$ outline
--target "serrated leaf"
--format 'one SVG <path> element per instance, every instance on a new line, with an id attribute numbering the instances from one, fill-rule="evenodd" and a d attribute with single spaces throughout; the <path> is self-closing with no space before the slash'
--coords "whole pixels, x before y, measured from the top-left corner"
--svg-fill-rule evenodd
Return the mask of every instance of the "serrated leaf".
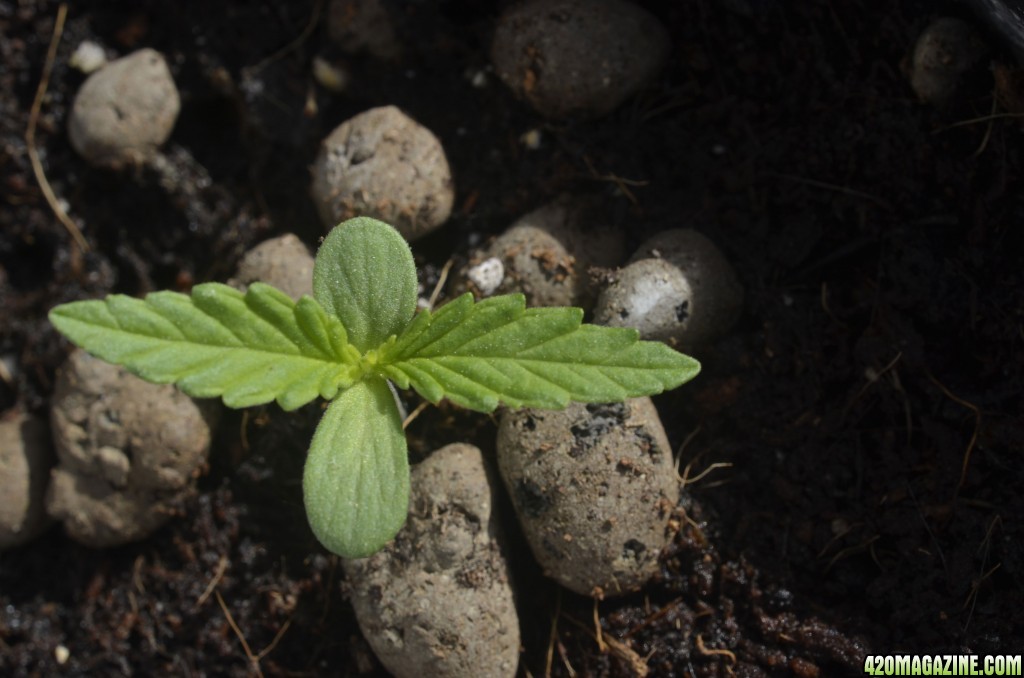
<path id="1" fill-rule="evenodd" d="M 658 393 L 676 387 L 697 375 L 700 363 L 658 342 L 641 341 L 635 329 L 582 325 L 583 310 L 575 308 L 526 308 L 523 295 L 505 295 L 474 303 L 468 293 L 433 313 L 424 310 L 391 345 L 382 349 L 379 370 L 402 388 L 414 387 L 423 397 L 435 403 L 444 396 L 464 407 L 490 413 L 500 402 L 513 407 L 562 408 L 570 402 L 609 402 Z"/>
<path id="2" fill-rule="evenodd" d="M 333 229 L 325 239 L 317 254 L 313 274 L 314 296 L 329 313 L 338 317 L 348 332 L 348 340 L 362 353 L 377 347 L 390 337 L 401 332 L 412 317 L 416 305 L 418 285 L 414 261 L 408 243 L 395 229 L 381 221 L 366 217 L 358 217 L 344 222 Z"/>
<path id="3" fill-rule="evenodd" d="M 149 382 L 174 383 L 193 397 L 222 397 L 229 407 L 243 407 L 275 401 L 289 411 L 320 397 L 331 398 L 353 381 L 353 369 L 345 357 L 346 330 L 309 296 L 296 303 L 279 290 L 261 283 L 253 283 L 245 294 L 218 282 L 195 285 L 190 296 L 167 291 L 149 294 L 145 300 L 114 294 L 103 300 L 71 302 L 54 308 L 48 316 L 55 327 L 77 345 L 107 361 L 121 365 Z"/>
<path id="4" fill-rule="evenodd" d="M 346 390 L 329 406 L 314 435 L 304 469 L 303 486 L 305 506 L 310 525 L 316 537 L 329 550 L 348 559 L 371 556 L 393 538 L 406 520 L 410 485 L 406 441 L 394 396 L 384 380 L 374 377 L 358 382 Z"/>

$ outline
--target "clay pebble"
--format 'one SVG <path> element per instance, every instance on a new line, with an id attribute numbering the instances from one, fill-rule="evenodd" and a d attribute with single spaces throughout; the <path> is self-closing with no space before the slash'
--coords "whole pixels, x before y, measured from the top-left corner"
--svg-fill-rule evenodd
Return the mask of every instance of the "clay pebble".
<path id="1" fill-rule="evenodd" d="M 55 519 L 62 521 L 69 536 L 87 546 L 108 547 L 142 539 L 167 522 L 184 499 L 194 492 L 195 480 L 207 458 L 211 437 L 208 410 L 170 385 L 153 385 L 80 350 L 73 351 L 59 373 L 51 406 L 51 424 L 59 465 L 53 470 L 46 508 Z"/>
<path id="2" fill-rule="evenodd" d="M 4 489 L 0 495 L 0 550 L 21 545 L 33 539 L 44 531 L 49 522 L 45 509 L 44 499 L 53 463 L 53 454 L 44 421 L 16 410 L 0 422 L 0 488 Z"/>
<path id="3" fill-rule="evenodd" d="M 295 235 L 290 233 L 262 242 L 245 254 L 239 263 L 235 276 L 227 283 L 243 290 L 250 284 L 258 281 L 274 286 L 296 301 L 304 295 L 312 296 L 312 275 L 314 259 L 306 245 Z"/>
<path id="4" fill-rule="evenodd" d="M 732 266 L 714 243 L 697 231 L 690 229 L 673 229 L 662 232 L 645 242 L 602 292 L 595 307 L 595 323 L 619 327 L 633 327 L 639 330 L 643 338 L 687 346 L 708 342 L 728 331 L 736 322 L 742 310 L 744 291 Z"/>
<path id="5" fill-rule="evenodd" d="M 526 99 L 535 110 L 548 118 L 581 117 L 599 117 L 610 112 L 652 81 L 664 64 L 670 48 L 668 33 L 656 18 L 640 7 L 624 0 L 534 0 L 513 5 L 499 19 L 490 55 L 497 73 L 519 98 Z"/>
<path id="6" fill-rule="evenodd" d="M 369 558 L 343 561 L 350 585 L 352 602 L 363 634 L 387 670 L 400 678 L 428 676 L 468 677 L 516 675 L 520 640 L 518 617 L 514 605 L 508 565 L 501 551 L 499 528 L 494 509 L 496 489 L 487 472 L 480 449 L 467 444 L 454 444 L 441 448 L 412 469 L 409 521 L 387 548 Z"/>
<path id="7" fill-rule="evenodd" d="M 911 87 L 920 100 L 926 103 L 940 106 L 949 102 L 954 96 L 966 73 L 976 66 L 986 51 L 985 44 L 975 30 L 968 24 L 958 19 L 947 17 L 939 17 L 929 24 L 917 39 L 909 65 L 909 78 Z"/>
<path id="8" fill-rule="evenodd" d="M 497 441 L 497 457 L 501 475 L 531 549 L 547 575 L 576 593 L 601 597 L 627 593 L 641 588 L 658 570 L 658 557 L 670 537 L 667 528 L 669 515 L 679 499 L 679 487 L 668 441 L 656 410 L 648 397 L 613 404 L 587 405 L 573 403 L 562 411 L 508 410 L 501 415 Z"/>
<path id="9" fill-rule="evenodd" d="M 454 198 L 453 182 L 447 159 L 441 144 L 435 135 L 392 105 L 368 110 L 343 123 L 324 139 L 312 169 L 313 176 L 311 192 L 325 228 L 330 229 L 342 221 L 357 216 L 370 216 L 391 224 L 410 242 L 440 227 L 449 218 Z"/>
<path id="10" fill-rule="evenodd" d="M 69 118 L 68 131 L 71 145 L 84 159 L 95 166 L 118 169 L 126 165 L 146 162 L 170 136 L 180 110 L 180 97 L 165 59 L 159 52 L 147 48 L 113 61 L 90 75 L 76 95 Z"/>
<path id="11" fill-rule="evenodd" d="M 500 261 L 502 276 L 500 283 L 485 288 L 474 281 L 477 290 L 485 296 L 492 294 L 523 293 L 529 306 L 579 306 L 589 309 L 596 296 L 596 289 L 587 273 L 590 267 L 613 267 L 622 260 L 623 236 L 621 230 L 607 226 L 598 199 L 563 196 L 521 217 L 487 247 L 472 257 L 470 272 L 477 266 L 491 260 Z"/>

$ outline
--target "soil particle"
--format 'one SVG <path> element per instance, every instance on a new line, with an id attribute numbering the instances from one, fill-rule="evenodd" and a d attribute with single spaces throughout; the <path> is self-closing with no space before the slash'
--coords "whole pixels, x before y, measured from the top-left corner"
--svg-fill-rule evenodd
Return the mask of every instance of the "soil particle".
<path id="1" fill-rule="evenodd" d="M 612 111 L 630 96 L 647 85 L 663 66 L 669 50 L 668 34 L 657 19 L 638 6 L 622 0 L 534 0 L 513 5 L 499 19 L 492 46 L 491 55 L 496 71 L 517 96 L 525 99 L 542 115 L 553 118 L 572 116 L 599 117 Z"/>
<path id="2" fill-rule="evenodd" d="M 366 559 L 344 561 L 353 605 L 362 631 L 382 663 L 396 676 L 408 678 L 423 676 L 514 676 L 518 665 L 519 623 L 512 597 L 509 568 L 502 553 L 501 538 L 495 510 L 496 488 L 488 473 L 479 448 L 464 444 L 452 444 L 438 450 L 412 469 L 409 521 L 386 549 Z"/>
<path id="3" fill-rule="evenodd" d="M 295 235 L 289 233 L 263 242 L 245 254 L 239 263 L 236 274 L 228 283 L 243 290 L 250 284 L 258 281 L 274 286 L 296 301 L 304 295 L 313 296 L 312 275 L 314 259 L 306 245 Z"/>
<path id="4" fill-rule="evenodd" d="M 75 98 L 68 124 L 69 137 L 72 145 L 81 156 L 94 165 L 115 169 L 130 164 L 139 164 L 151 157 L 170 135 L 180 110 L 179 94 L 164 57 L 153 49 L 143 49 L 110 63 L 90 76 L 81 87 Z"/>
<path id="5" fill-rule="evenodd" d="M 76 349 L 59 373 L 50 414 L 59 466 L 53 471 L 46 509 L 55 518 L 62 521 L 69 536 L 82 543 L 94 547 L 114 546 L 143 538 L 168 521 L 182 501 L 194 493 L 196 478 L 205 462 L 210 444 L 210 428 L 203 408 L 172 386 L 152 384 Z"/>
<path id="6" fill-rule="evenodd" d="M 499 469 L 534 555 L 548 576 L 575 592 L 598 597 L 618 595 L 639 589 L 658 569 L 658 555 L 667 542 L 668 513 L 679 499 L 679 488 L 669 445 L 655 408 L 647 397 L 612 405 L 585 405 L 574 403 L 562 411 L 508 410 L 501 415 L 497 447 Z"/>
<path id="7" fill-rule="evenodd" d="M 365 111 L 342 124 L 323 140 L 313 168 L 312 194 L 325 228 L 330 229 L 342 221 L 357 216 L 370 216 L 395 226 L 407 240 L 412 241 L 436 229 L 448 219 L 454 198 L 453 181 L 446 156 L 439 140 L 428 130 L 393 106 L 386 106 Z"/>
<path id="8" fill-rule="evenodd" d="M 20 412 L 16 412 L 0 421 L 0 486 L 3 490 L 0 500 L 0 550 L 23 544 L 38 536 L 47 527 L 48 518 L 43 504 L 54 456 L 44 421 Z"/>

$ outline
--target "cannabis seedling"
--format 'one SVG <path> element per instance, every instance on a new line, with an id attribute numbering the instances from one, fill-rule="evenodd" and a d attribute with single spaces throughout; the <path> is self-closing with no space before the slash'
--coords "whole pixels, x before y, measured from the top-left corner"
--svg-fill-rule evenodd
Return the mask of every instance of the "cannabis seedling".
<path id="1" fill-rule="evenodd" d="M 277 401 L 284 410 L 293 410 L 320 396 L 331 401 L 313 436 L 303 476 L 304 505 L 314 534 L 328 550 L 348 558 L 368 556 L 382 548 L 406 522 L 410 472 L 402 421 L 388 382 L 415 390 L 433 404 L 444 398 L 475 411 L 491 412 L 499 405 L 559 409 L 571 402 L 612 402 L 674 388 L 698 374 L 699 363 L 659 342 L 639 341 L 636 330 L 582 324 L 583 311 L 576 308 L 526 308 L 523 295 L 501 295 L 476 303 L 468 293 L 435 311 L 416 312 L 417 275 L 409 244 L 391 226 L 365 217 L 343 222 L 327 236 L 316 257 L 313 275 L 314 295 L 295 302 L 269 284 L 253 283 L 244 294 L 219 282 L 196 285 L 189 295 L 165 291 L 148 294 L 144 300 L 116 294 L 103 299 L 57 305 L 48 316 L 55 327 L 80 347 L 153 383 L 173 383 L 192 397 L 220 397 L 234 409 Z"/>

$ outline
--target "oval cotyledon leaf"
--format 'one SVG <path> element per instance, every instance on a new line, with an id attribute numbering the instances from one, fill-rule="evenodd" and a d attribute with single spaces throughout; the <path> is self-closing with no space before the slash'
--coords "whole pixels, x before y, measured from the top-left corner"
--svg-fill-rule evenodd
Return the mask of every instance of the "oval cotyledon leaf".
<path id="1" fill-rule="evenodd" d="M 391 390 L 383 379 L 372 377 L 360 381 L 344 391 L 331 403 L 316 429 L 304 469 L 303 483 L 304 501 L 308 519 L 315 536 L 329 550 L 348 559 L 372 555 L 392 539 L 405 522 L 408 509 L 410 479 L 405 436 L 400 415 Z"/>
<path id="2" fill-rule="evenodd" d="M 349 341 L 362 353 L 376 348 L 393 335 L 399 334 L 412 318 L 416 305 L 418 285 L 414 261 L 408 243 L 394 228 L 383 222 L 367 217 L 358 217 L 339 224 L 328 234 L 316 255 L 313 276 L 314 296 L 329 313 L 337 317 L 347 330 Z"/>

